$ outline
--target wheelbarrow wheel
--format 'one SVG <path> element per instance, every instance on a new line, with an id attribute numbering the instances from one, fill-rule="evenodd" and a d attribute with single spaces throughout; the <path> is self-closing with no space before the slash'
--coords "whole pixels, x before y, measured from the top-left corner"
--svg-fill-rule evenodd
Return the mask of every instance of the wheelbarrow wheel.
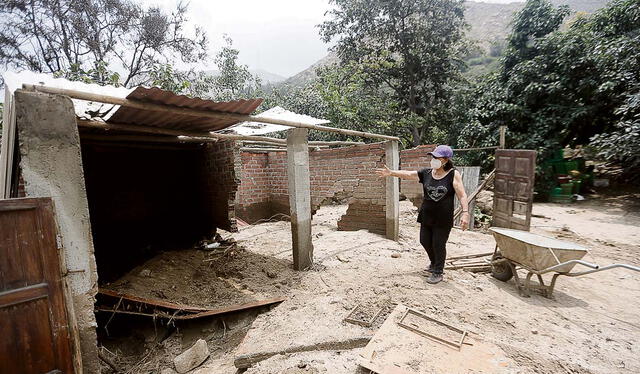
<path id="1" fill-rule="evenodd" d="M 506 282 L 513 277 L 513 273 L 511 268 L 508 263 L 504 261 L 497 263 L 492 263 L 503 258 L 498 251 L 492 258 L 491 274 L 495 278 L 501 281 Z"/>

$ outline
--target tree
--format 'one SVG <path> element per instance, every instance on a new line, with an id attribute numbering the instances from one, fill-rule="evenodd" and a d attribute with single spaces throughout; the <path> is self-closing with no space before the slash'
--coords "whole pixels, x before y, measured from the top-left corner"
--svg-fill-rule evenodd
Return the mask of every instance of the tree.
<path id="1" fill-rule="evenodd" d="M 590 16 L 582 15 L 573 20 L 564 31 L 559 29 L 561 19 L 567 14 L 564 8 L 554 9 L 547 1 L 529 0 L 514 21 L 514 31 L 510 37 L 500 72 L 486 77 L 477 88 L 478 100 L 473 111 L 473 118 L 462 133 L 461 139 L 476 139 L 495 134 L 500 125 L 508 125 L 508 146 L 538 150 L 540 162 L 548 159 L 554 150 L 568 146 L 588 145 L 594 139 L 593 144 L 599 148 L 603 157 L 624 162 L 630 165 L 638 165 L 638 114 L 640 110 L 637 99 L 640 89 L 640 7 L 637 0 L 613 0 L 609 5 Z"/>
<path id="2" fill-rule="evenodd" d="M 239 98 L 253 96 L 259 91 L 261 84 L 259 77 L 252 75 L 249 70 L 247 65 L 243 65 L 238 63 L 239 50 L 233 48 L 233 42 L 231 38 L 226 35 L 224 36 L 225 46 L 217 54 L 214 59 L 216 65 L 218 70 L 218 75 L 214 78 L 214 82 L 212 96 L 218 100 L 234 100 Z"/>
<path id="3" fill-rule="evenodd" d="M 336 40 L 335 49 L 343 66 L 357 64 L 360 76 L 365 85 L 373 89 L 381 89 L 384 95 L 389 94 L 399 111 L 403 112 L 406 119 L 397 131 L 409 133 L 413 146 L 420 144 L 431 127 L 435 126 L 434 115 L 438 108 L 447 104 L 453 87 L 461 78 L 460 71 L 464 64 L 461 59 L 463 48 L 464 9 L 462 0 L 331 0 L 337 8 L 328 12 L 331 18 L 320 25 L 321 34 L 325 42 Z"/>
<path id="4" fill-rule="evenodd" d="M 153 67 L 150 73 L 151 85 L 174 93 L 196 97 L 205 98 L 209 96 L 215 84 L 215 78 L 206 72 L 191 70 L 184 71 L 176 70 L 171 64 L 158 64 Z"/>
<path id="5" fill-rule="evenodd" d="M 207 40 L 202 30 L 197 27 L 192 37 L 185 32 L 187 6 L 181 2 L 170 15 L 155 7 L 145 8 L 128 0 L 8 0 L 0 3 L 0 61 L 6 68 L 23 69 L 46 73 L 73 74 L 94 69 L 97 74 L 95 81 L 107 84 L 114 73 L 105 67 L 123 70 L 122 83 L 128 86 L 148 82 L 150 70 L 156 65 L 171 63 L 179 59 L 187 63 L 199 61 L 206 56 Z"/>

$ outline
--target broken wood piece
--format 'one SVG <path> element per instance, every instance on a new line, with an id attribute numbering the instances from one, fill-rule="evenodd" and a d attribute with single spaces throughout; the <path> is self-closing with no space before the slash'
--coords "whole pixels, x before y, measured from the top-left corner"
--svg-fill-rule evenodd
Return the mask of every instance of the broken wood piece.
<path id="1" fill-rule="evenodd" d="M 211 309 L 201 307 L 184 305 L 155 299 L 150 299 L 128 294 L 122 293 L 115 291 L 103 288 L 98 288 L 98 294 L 104 295 L 116 298 L 121 298 L 125 300 L 146 304 L 153 305 L 169 309 L 177 310 L 192 311 L 196 312 L 199 311 L 206 311 Z"/>
<path id="2" fill-rule="evenodd" d="M 192 319 L 210 316 L 243 310 L 278 303 L 284 301 L 285 297 L 279 297 L 239 304 L 218 308 L 210 308 L 178 304 L 156 299 L 150 299 L 128 294 L 120 293 L 107 289 L 99 288 L 98 294 L 109 297 L 118 299 L 118 303 L 110 307 L 106 306 L 99 306 L 95 309 L 100 312 L 107 312 L 166 318 L 181 320 Z M 132 302 L 134 307 L 137 306 L 138 311 L 131 311 Z M 129 303 L 121 303 L 126 300 Z"/>
<path id="3" fill-rule="evenodd" d="M 446 258 L 446 261 L 453 260 L 466 259 L 482 257 L 489 256 L 493 255 L 494 252 L 490 252 L 474 254 L 471 254 L 458 256 L 450 257 Z"/>
<path id="4" fill-rule="evenodd" d="M 136 312 L 123 310 L 115 310 L 112 308 L 99 306 L 95 308 L 97 312 L 108 312 L 120 314 L 125 314 L 154 317 L 168 318 L 178 320 L 188 320 L 211 316 L 248 309 L 279 303 L 285 300 L 283 296 L 241 304 L 238 304 L 226 307 L 216 308 L 194 313 L 188 313 L 181 310 L 182 314 L 171 315 L 165 312 L 157 311 L 153 313 Z"/>
<path id="5" fill-rule="evenodd" d="M 384 305 L 377 310 L 377 311 L 370 320 L 362 320 L 354 318 L 353 317 L 357 310 L 362 307 L 362 304 L 358 304 L 355 308 L 353 308 L 349 314 L 345 317 L 343 321 L 346 322 L 363 326 L 364 327 L 370 327 L 374 324 L 373 323 L 383 310 L 384 309 Z"/>
<path id="6" fill-rule="evenodd" d="M 467 344 L 460 351 L 453 349 L 435 340 L 426 338 L 397 324 L 408 308 L 400 303 L 387 318 L 367 345 L 360 352 L 359 364 L 363 367 L 379 374 L 399 374 L 450 373 L 483 373 L 502 374 L 513 373 L 519 365 L 505 354 L 500 347 L 487 341 L 474 339 L 472 346 Z"/>
<path id="7" fill-rule="evenodd" d="M 438 320 L 414 309 L 408 308 L 403 316 L 398 323 L 398 325 L 423 336 L 434 339 L 439 342 L 447 344 L 454 347 L 459 351 L 462 347 L 464 340 L 467 335 L 467 331 L 458 328 Z M 406 323 L 405 320 L 409 315 L 414 315 L 427 321 L 432 322 L 438 325 L 461 334 L 460 340 L 456 342 L 437 336 L 426 331 L 420 330 L 417 326 Z"/>
<path id="8" fill-rule="evenodd" d="M 485 179 L 478 187 L 468 198 L 468 202 L 470 203 L 475 200 L 476 196 L 490 184 L 495 178 L 496 173 L 496 169 L 493 169 Z M 462 212 L 462 207 L 460 206 L 455 210 L 454 215 L 454 221 L 459 217 Z"/>

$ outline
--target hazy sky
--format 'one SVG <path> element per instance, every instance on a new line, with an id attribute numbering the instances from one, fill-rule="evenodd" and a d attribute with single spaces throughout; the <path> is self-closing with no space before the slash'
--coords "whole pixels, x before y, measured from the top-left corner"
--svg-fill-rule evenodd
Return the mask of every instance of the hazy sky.
<path id="1" fill-rule="evenodd" d="M 324 13 L 329 9 L 329 0 L 323 0 L 191 0 L 189 8 L 189 18 L 192 23 L 202 26 L 207 32 L 210 39 L 210 51 L 213 56 L 222 45 L 222 35 L 227 34 L 233 39 L 235 48 L 240 51 L 239 61 L 253 69 L 261 69 L 287 77 L 291 76 L 305 69 L 326 55 L 328 47 L 320 39 L 317 26 L 325 19 Z M 158 5 L 164 8 L 174 8 L 178 0 L 142 0 L 145 5 Z M 483 2 L 504 3 L 515 2 L 512 0 L 487 0 Z M 212 63 L 202 67 L 210 67 Z"/>

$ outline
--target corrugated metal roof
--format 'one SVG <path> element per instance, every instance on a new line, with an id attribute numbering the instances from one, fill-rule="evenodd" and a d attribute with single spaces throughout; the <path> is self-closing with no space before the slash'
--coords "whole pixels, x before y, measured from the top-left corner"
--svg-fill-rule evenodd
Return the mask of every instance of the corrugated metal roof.
<path id="1" fill-rule="evenodd" d="M 108 122 L 157 127 L 191 131 L 218 131 L 240 122 L 232 119 L 217 119 L 205 117 L 199 117 L 125 107 L 119 107 L 107 121 Z M 239 100 L 227 102 L 218 102 L 196 98 L 192 98 L 157 88 L 136 87 L 126 98 L 147 102 L 201 110 L 208 110 L 249 115 L 262 103 L 262 99 Z"/>
<path id="2" fill-rule="evenodd" d="M 233 126 L 223 131 L 243 135 L 260 135 L 287 130 L 291 128 L 290 126 L 279 125 L 267 123 L 262 123 L 258 121 L 247 121 Z M 330 121 L 292 112 L 278 106 L 276 106 L 257 115 L 254 117 L 261 117 L 291 121 L 314 125 L 320 125 L 330 123 Z"/>
<path id="3" fill-rule="evenodd" d="M 97 94 L 107 95 L 122 98 L 126 97 L 134 90 L 124 87 L 104 86 L 76 81 L 72 81 L 62 78 L 56 78 L 48 74 L 38 73 L 27 71 L 23 71 L 19 73 L 8 71 L 3 76 L 11 95 L 24 84 L 42 85 L 49 87 L 68 89 Z M 85 119 L 91 119 L 100 118 L 106 121 L 118 106 L 111 104 L 72 99 L 77 117 Z"/>

